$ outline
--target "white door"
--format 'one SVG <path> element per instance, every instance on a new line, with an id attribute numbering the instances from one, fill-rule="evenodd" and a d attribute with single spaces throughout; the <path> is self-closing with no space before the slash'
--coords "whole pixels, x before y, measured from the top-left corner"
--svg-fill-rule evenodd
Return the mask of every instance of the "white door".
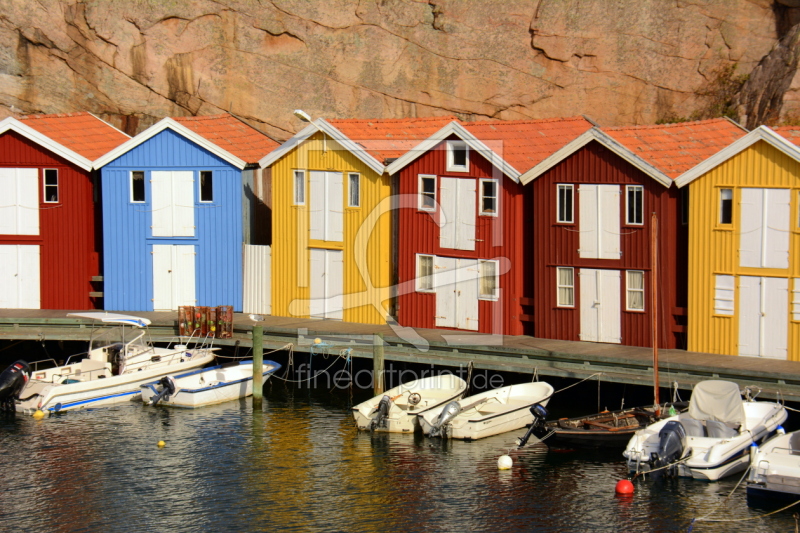
<path id="1" fill-rule="evenodd" d="M 740 266 L 760 268 L 789 268 L 790 217 L 790 189 L 783 189 L 742 188 L 741 193 Z"/>
<path id="2" fill-rule="evenodd" d="M 194 245 L 153 245 L 153 310 L 177 310 L 179 306 L 196 306 L 195 277 L 195 258 Z"/>
<path id="3" fill-rule="evenodd" d="M 0 245 L 0 308 L 23 309 L 39 309 L 41 305 L 40 296 L 40 250 L 38 245 Z"/>
<path id="4" fill-rule="evenodd" d="M 343 184 L 343 174 L 338 172 L 310 171 L 309 186 L 310 239 L 339 242 L 343 242 L 343 221 L 344 207 Z"/>
<path id="5" fill-rule="evenodd" d="M 580 339 L 584 341 L 612 343 L 621 343 L 621 279 L 620 270 L 581 269 L 579 273 L 580 291 Z"/>
<path id="6" fill-rule="evenodd" d="M 582 184 L 579 188 L 579 257 L 585 258 L 620 259 L 620 187 L 616 185 L 592 185 Z"/>
<path id="7" fill-rule="evenodd" d="M 479 326 L 478 293 L 478 284 L 479 280 L 477 260 L 469 259 L 460 259 L 445 257 L 434 257 L 434 283 L 436 294 L 436 305 L 435 326 L 477 331 Z"/>
<path id="8" fill-rule="evenodd" d="M 194 236 L 195 232 L 194 211 L 194 171 L 151 171 L 152 204 L 152 236 Z"/>
<path id="9" fill-rule="evenodd" d="M 757 356 L 780 359 L 788 359 L 788 327 L 789 281 L 785 278 L 771 278 L 747 276 L 739 276 L 739 355 Z"/>
<path id="10" fill-rule="evenodd" d="M 440 202 L 443 224 L 440 228 L 440 247 L 465 250 L 475 250 L 476 202 L 476 179 L 449 178 L 443 177 L 440 181 Z"/>
<path id="11" fill-rule="evenodd" d="M 38 168 L 0 168 L 0 191 L 3 195 L 0 199 L 0 234 L 7 235 L 39 235 L 39 203 Z"/>
<path id="12" fill-rule="evenodd" d="M 343 252 L 338 250 L 310 249 L 310 302 L 309 313 L 312 318 L 343 319 Z"/>

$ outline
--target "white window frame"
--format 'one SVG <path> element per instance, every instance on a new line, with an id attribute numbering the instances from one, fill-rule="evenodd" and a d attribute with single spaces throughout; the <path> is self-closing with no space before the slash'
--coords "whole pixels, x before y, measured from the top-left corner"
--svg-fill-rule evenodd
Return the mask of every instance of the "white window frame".
<path id="1" fill-rule="evenodd" d="M 718 224 L 726 226 L 732 226 L 735 214 L 734 211 L 734 189 L 731 187 L 719 187 L 718 204 Z M 723 222 L 723 201 L 730 201 L 730 220 L 727 222 Z M 727 200 L 723 199 L 723 195 L 724 191 L 730 191 L 730 199 Z"/>
<path id="2" fill-rule="evenodd" d="M 626 273 L 626 310 L 633 312 L 644 312 L 646 303 L 645 290 L 645 275 L 644 271 L 638 270 L 628 270 Z M 636 308 L 630 307 L 630 294 L 633 292 L 637 292 L 641 293 L 642 308 Z M 631 287 L 631 274 L 635 273 L 641 275 L 642 283 L 642 288 L 635 288 Z"/>
<path id="3" fill-rule="evenodd" d="M 481 178 L 479 181 L 479 196 L 480 216 L 491 216 L 495 217 L 499 216 L 499 180 L 490 178 Z M 494 188 L 495 196 L 484 196 L 484 183 L 488 182 L 494 183 Z M 484 211 L 484 198 L 494 198 L 494 211 Z"/>
<path id="4" fill-rule="evenodd" d="M 791 315 L 792 321 L 800 321 L 800 278 L 793 278 L 793 287 L 791 292 L 792 298 L 792 302 Z"/>
<path id="5" fill-rule="evenodd" d="M 417 292 L 431 293 L 435 293 L 435 283 L 434 279 L 435 273 L 435 256 L 427 254 L 416 254 L 415 263 L 415 287 Z M 421 273 L 421 258 L 429 258 L 431 263 L 431 272 L 429 277 L 430 281 L 430 288 L 421 287 L 421 281 L 424 277 Z"/>
<path id="6" fill-rule="evenodd" d="M 438 179 L 436 175 L 420 174 L 418 177 L 418 209 L 424 211 L 436 211 L 438 188 Z M 423 199 L 429 194 L 424 192 L 423 181 L 424 178 L 429 178 L 433 180 L 433 205 L 430 207 L 425 207 Z"/>
<path id="7" fill-rule="evenodd" d="M 42 197 L 44 203 L 60 203 L 60 193 L 58 169 L 52 168 L 46 168 L 42 170 Z M 56 181 L 55 185 L 48 185 L 46 180 L 48 171 L 52 171 L 55 172 Z M 56 200 L 49 200 L 47 194 L 47 187 L 56 187 Z"/>
<path id="8" fill-rule="evenodd" d="M 348 207 L 356 208 L 361 207 L 360 197 L 361 198 L 360 192 L 361 190 L 360 183 L 360 174 L 349 172 L 348 175 Z M 355 193 L 356 195 L 355 202 L 353 202 L 353 193 L 354 191 L 353 184 L 355 181 Z"/>
<path id="9" fill-rule="evenodd" d="M 129 185 L 130 203 L 146 203 L 147 199 L 146 190 L 146 171 L 140 170 L 133 170 L 129 172 Z M 142 200 L 134 200 L 134 174 L 138 172 L 142 173 L 142 183 L 143 187 L 144 199 Z"/>
<path id="10" fill-rule="evenodd" d="M 714 315 L 729 317 L 734 315 L 735 309 L 736 276 L 731 275 L 727 275 L 715 274 L 714 300 Z M 729 286 L 721 286 L 721 281 L 727 281 Z M 719 304 L 730 301 L 730 304 L 724 306 Z"/>
<path id="11" fill-rule="evenodd" d="M 202 170 L 198 172 L 198 180 L 197 178 L 198 186 L 198 203 L 214 203 L 214 175 L 213 171 L 209 170 Z M 211 200 L 203 200 L 202 195 L 202 191 L 203 173 L 207 172 L 210 174 L 211 182 Z"/>
<path id="12" fill-rule="evenodd" d="M 644 204 L 644 187 L 640 185 L 627 185 L 625 188 L 625 208 L 626 216 L 625 214 L 626 225 L 633 225 L 640 226 L 644 224 L 644 213 L 645 209 Z M 638 214 L 640 221 L 631 220 L 630 217 L 630 197 L 631 193 L 638 193 L 641 199 L 640 210 Z"/>
<path id="13" fill-rule="evenodd" d="M 459 140 L 446 141 L 447 161 L 447 171 L 452 172 L 469 172 L 469 146 L 465 141 Z M 465 152 L 465 165 L 456 165 L 454 161 L 454 150 L 463 148 Z"/>
<path id="14" fill-rule="evenodd" d="M 293 169 L 293 205 L 306 205 L 306 170 Z M 298 177 L 302 178 L 300 182 L 302 184 L 298 189 Z"/>
<path id="15" fill-rule="evenodd" d="M 557 307 L 562 308 L 575 308 L 575 269 L 572 267 L 556 267 L 556 281 L 557 303 Z M 572 285 L 560 285 L 560 272 L 563 270 L 569 270 L 572 274 Z M 562 287 L 564 289 L 570 289 L 572 295 L 571 302 L 568 304 L 562 303 L 560 296 Z"/>
<path id="16" fill-rule="evenodd" d="M 573 184 L 557 184 L 557 196 L 556 200 L 557 206 L 557 223 L 568 224 L 574 224 L 574 206 L 575 192 Z M 571 215 L 568 220 L 561 211 L 561 191 L 566 191 L 570 190 L 570 213 Z"/>
<path id="17" fill-rule="evenodd" d="M 499 298 L 500 289 L 499 284 L 499 261 L 495 260 L 479 260 L 478 263 L 479 270 L 478 285 L 478 300 L 484 300 L 497 301 Z M 492 294 L 482 294 L 482 283 L 484 276 L 484 265 L 492 263 L 494 270 L 494 289 Z"/>

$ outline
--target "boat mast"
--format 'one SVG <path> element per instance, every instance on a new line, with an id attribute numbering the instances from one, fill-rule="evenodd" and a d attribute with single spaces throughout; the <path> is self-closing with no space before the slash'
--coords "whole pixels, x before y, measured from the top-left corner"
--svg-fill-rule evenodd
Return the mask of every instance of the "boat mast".
<path id="1" fill-rule="evenodd" d="M 658 301 L 657 297 L 658 293 L 657 283 L 658 275 L 658 257 L 657 244 L 658 222 L 657 217 L 655 212 L 653 212 L 651 218 L 651 305 L 652 324 L 651 325 L 651 335 L 653 350 L 653 368 L 654 390 L 654 403 L 656 416 L 660 415 L 659 383 L 658 362 Z"/>

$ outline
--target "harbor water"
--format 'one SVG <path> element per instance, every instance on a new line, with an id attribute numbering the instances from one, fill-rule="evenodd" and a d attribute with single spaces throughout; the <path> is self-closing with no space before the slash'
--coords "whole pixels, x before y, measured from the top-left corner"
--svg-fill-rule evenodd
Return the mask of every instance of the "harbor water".
<path id="1" fill-rule="evenodd" d="M 473 442 L 431 440 L 422 436 L 359 433 L 354 427 L 349 407 L 371 396 L 370 390 L 309 388 L 272 379 L 264 388 L 263 409 L 254 413 L 250 398 L 194 410 L 185 410 L 129 404 L 106 408 L 63 413 L 38 421 L 24 415 L 0 420 L 0 452 L 4 471 L 0 479 L 0 531 L 168 532 L 217 531 L 492 531 L 687 531 L 697 517 L 727 520 L 756 519 L 736 522 L 695 522 L 693 531 L 794 531 L 793 509 L 761 518 L 768 510 L 748 507 L 739 474 L 714 484 L 687 479 L 637 480 L 633 497 L 615 496 L 614 485 L 627 474 L 620 453 L 553 452 L 540 443 L 511 454 L 515 463 L 510 471 L 497 470 L 497 458 L 508 452 L 520 431 Z M 551 416 L 565 416 L 570 402 L 556 397 L 551 402 Z"/>

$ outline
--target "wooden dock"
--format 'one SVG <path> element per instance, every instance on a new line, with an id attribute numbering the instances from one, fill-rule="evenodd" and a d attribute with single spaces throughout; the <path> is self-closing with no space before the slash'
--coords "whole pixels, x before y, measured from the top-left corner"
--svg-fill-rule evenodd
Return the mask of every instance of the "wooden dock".
<path id="1" fill-rule="evenodd" d="M 310 352 L 315 338 L 319 338 L 336 350 L 350 347 L 353 357 L 372 359 L 374 335 L 381 333 L 384 337 L 384 360 L 457 368 L 471 363 L 478 369 L 582 379 L 601 372 L 603 381 L 648 386 L 652 384 L 652 353 L 651 349 L 607 344 L 552 340 L 521 336 L 492 336 L 455 331 L 414 329 L 404 333 L 389 326 L 376 326 L 335 321 L 274 317 L 267 316 L 256 323 L 245 314 L 235 314 L 233 339 L 215 340 L 216 345 L 251 347 L 253 325 L 263 326 L 263 345 L 265 352 L 291 344 L 295 352 Z M 761 397 L 800 401 L 800 362 L 720 355 L 659 349 L 660 385 L 669 389 L 676 381 L 680 389 L 690 389 L 696 382 L 708 379 L 734 380 L 742 387 L 752 385 L 762 388 Z M 66 317 L 68 311 L 0 309 L 0 340 L 35 340 L 39 341 L 88 340 L 91 330 L 90 321 Z M 131 314 L 151 319 L 150 333 L 154 342 L 170 342 L 178 339 L 177 312 L 136 312 Z M 416 336 L 416 342 L 409 338 L 409 334 Z"/>

